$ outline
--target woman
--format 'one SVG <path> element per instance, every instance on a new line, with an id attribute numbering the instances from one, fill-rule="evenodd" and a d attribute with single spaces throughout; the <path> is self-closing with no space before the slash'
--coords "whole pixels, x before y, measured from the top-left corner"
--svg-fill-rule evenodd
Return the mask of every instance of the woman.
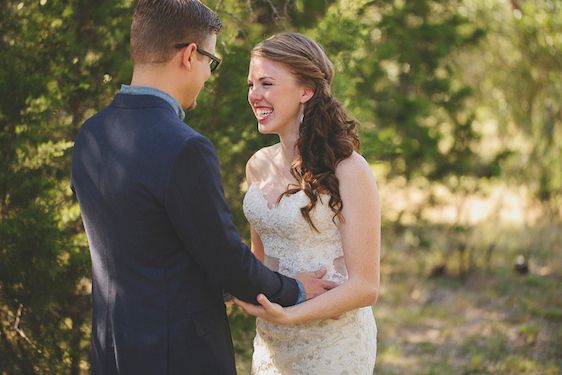
<path id="1" fill-rule="evenodd" d="M 259 133 L 279 135 L 280 143 L 259 150 L 248 162 L 246 171 L 249 188 L 244 200 L 244 212 L 251 226 L 251 243 L 253 253 L 270 268 L 286 275 L 322 268 L 327 270 L 325 278 L 340 283 L 338 287 L 304 303 L 286 308 L 273 304 L 263 295 L 257 296 L 261 307 L 234 300 L 244 310 L 257 317 L 252 372 L 258 374 L 373 374 L 376 353 L 376 326 L 371 307 L 376 300 L 379 284 L 380 208 L 376 183 L 368 164 L 357 151 L 359 144 L 354 121 L 347 119 L 345 112 L 330 90 L 334 67 L 319 45 L 303 35 L 295 33 L 283 33 L 261 42 L 252 50 L 248 81 L 248 99 L 257 119 Z"/>

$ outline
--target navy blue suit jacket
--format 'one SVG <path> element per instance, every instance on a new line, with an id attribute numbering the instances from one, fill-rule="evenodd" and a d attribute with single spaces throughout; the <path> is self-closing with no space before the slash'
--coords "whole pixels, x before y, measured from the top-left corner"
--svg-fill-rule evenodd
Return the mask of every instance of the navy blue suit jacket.
<path id="1" fill-rule="evenodd" d="M 210 141 L 183 123 L 166 100 L 150 95 L 118 94 L 110 105 L 88 120 L 79 131 L 73 151 L 71 183 L 78 199 L 90 247 L 93 273 L 92 374 L 235 374 L 232 342 L 222 295 L 223 289 L 244 300 L 254 302 L 257 294 L 263 292 L 272 300 L 285 306 L 295 304 L 299 288 L 294 280 L 269 270 L 258 261 L 241 241 L 224 198 L 218 162 L 214 148 Z"/>

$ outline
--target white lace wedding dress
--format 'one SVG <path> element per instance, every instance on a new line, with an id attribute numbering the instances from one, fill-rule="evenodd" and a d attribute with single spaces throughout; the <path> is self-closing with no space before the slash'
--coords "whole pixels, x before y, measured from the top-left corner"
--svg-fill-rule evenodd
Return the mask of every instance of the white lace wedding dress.
<path id="1" fill-rule="evenodd" d="M 371 308 L 366 307 L 344 313 L 339 320 L 314 321 L 291 326 L 278 325 L 258 318 L 256 324 L 256 333 L 252 366 L 252 374 L 261 375 L 286 375 L 299 374 L 322 375 L 327 374 L 372 375 L 375 363 L 377 328 Z M 299 209 L 310 202 L 303 191 L 282 198 L 278 205 L 270 205 L 257 184 L 251 184 L 244 199 L 243 208 L 248 221 L 260 236 L 265 249 L 265 264 L 270 268 L 288 276 L 293 276 L 298 273 L 318 270 L 322 266 L 328 270 L 325 278 L 340 283 L 347 279 L 340 234 L 332 219 L 334 215 L 328 204 L 329 195 L 322 195 L 310 215 L 319 232 L 315 231 L 305 220 Z"/>

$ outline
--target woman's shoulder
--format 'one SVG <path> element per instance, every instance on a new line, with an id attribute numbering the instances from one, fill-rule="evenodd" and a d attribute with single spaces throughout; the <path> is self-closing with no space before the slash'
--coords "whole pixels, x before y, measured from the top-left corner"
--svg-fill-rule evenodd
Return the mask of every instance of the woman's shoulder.
<path id="1" fill-rule="evenodd" d="M 252 155 L 248 161 L 247 165 L 253 169 L 259 169 L 267 166 L 270 162 L 272 158 L 279 150 L 280 144 L 278 143 L 273 145 L 261 148 L 256 152 Z"/>
<path id="2" fill-rule="evenodd" d="M 340 181 L 340 183 L 349 183 L 356 182 L 362 180 L 374 180 L 374 176 L 370 165 L 367 161 L 362 155 L 355 151 L 348 157 L 339 162 L 336 168 L 336 176 Z"/>
<path id="3" fill-rule="evenodd" d="M 353 150 L 352 154 L 338 163 L 336 169 L 336 175 L 338 172 L 343 173 L 350 173 L 357 172 L 355 173 L 366 172 L 371 172 L 370 166 L 366 159 L 359 153 Z"/>
<path id="4" fill-rule="evenodd" d="M 251 156 L 246 165 L 246 173 L 248 181 L 254 181 L 258 180 L 264 171 L 268 170 L 270 164 L 273 156 L 277 153 L 280 146 L 280 144 L 278 143 L 271 146 L 264 147 L 260 149 Z"/>

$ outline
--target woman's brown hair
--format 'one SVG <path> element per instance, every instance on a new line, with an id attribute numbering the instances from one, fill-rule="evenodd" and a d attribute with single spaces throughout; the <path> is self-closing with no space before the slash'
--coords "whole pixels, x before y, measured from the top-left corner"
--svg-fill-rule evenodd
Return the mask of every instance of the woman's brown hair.
<path id="1" fill-rule="evenodd" d="M 275 35 L 257 44 L 251 52 L 251 57 L 263 57 L 286 65 L 301 85 L 314 89 L 313 97 L 304 105 L 304 116 L 299 128 L 299 133 L 296 145 L 296 159 L 292 164 L 290 172 L 299 184 L 289 186 L 281 196 L 293 194 L 299 191 L 304 191 L 310 200 L 309 204 L 301 208 L 302 215 L 311 226 L 317 230 L 310 216 L 310 212 L 314 208 L 321 193 L 326 193 L 330 195 L 329 205 L 334 213 L 334 221 L 336 217 L 343 219 L 341 213 L 343 206 L 339 190 L 339 181 L 335 173 L 337 165 L 358 149 L 360 144 L 356 129 L 356 121 L 348 118 L 341 104 L 331 93 L 331 85 L 334 74 L 333 65 L 320 45 L 302 34 L 290 32 Z"/>

